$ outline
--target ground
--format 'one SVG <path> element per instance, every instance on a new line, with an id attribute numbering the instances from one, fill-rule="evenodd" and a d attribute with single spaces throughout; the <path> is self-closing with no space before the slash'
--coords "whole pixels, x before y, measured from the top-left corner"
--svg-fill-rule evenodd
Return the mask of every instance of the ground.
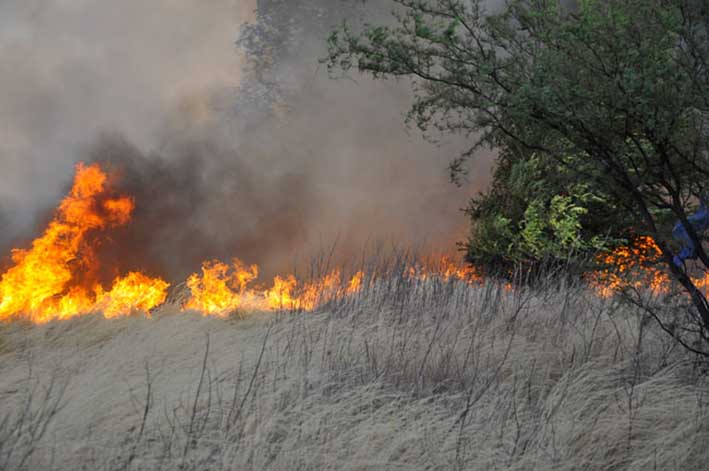
<path id="1" fill-rule="evenodd" d="M 0 326 L 0 469 L 257 470 L 435 470 L 466 469 L 701 470 L 709 460 L 709 384 L 701 363 L 676 345 L 638 312 L 612 299 L 601 299 L 584 287 L 551 285 L 533 290 L 512 290 L 492 282 L 471 286 L 459 281 L 421 280 L 393 277 L 377 281 L 355 296 L 329 304 L 315 313 L 239 313 L 226 319 L 182 312 L 169 304 L 148 317 L 140 314 L 109 320 L 97 315 L 41 325 L 12 322 Z"/>

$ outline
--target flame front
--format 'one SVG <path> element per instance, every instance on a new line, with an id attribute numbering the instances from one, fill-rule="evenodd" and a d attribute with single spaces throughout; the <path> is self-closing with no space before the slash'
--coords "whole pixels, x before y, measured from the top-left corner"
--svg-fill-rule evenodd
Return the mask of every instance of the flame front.
<path id="1" fill-rule="evenodd" d="M 188 279 L 186 284 L 190 291 L 190 298 L 183 304 L 185 309 L 196 310 L 206 315 L 214 315 L 225 316 L 232 312 L 242 309 L 253 310 L 313 310 L 324 301 L 346 295 L 352 295 L 361 289 L 364 274 L 360 271 L 356 273 L 345 283 L 338 268 L 322 277 L 309 282 L 299 283 L 294 275 L 274 277 L 271 288 L 264 288 L 255 284 L 259 268 L 255 265 L 248 266 L 240 260 L 235 258 L 230 266 L 218 261 L 204 262 L 200 273 L 194 273 Z"/>
<path id="2" fill-rule="evenodd" d="M 273 282 L 273 287 L 264 293 L 267 300 L 267 305 L 270 309 L 313 310 L 324 302 L 346 296 L 351 296 L 361 290 L 363 284 L 364 272 L 358 271 L 348 279 L 343 277 L 339 269 L 335 269 L 325 275 L 309 282 L 299 283 L 293 274 L 285 278 L 277 276 Z"/>
<path id="3" fill-rule="evenodd" d="M 602 297 L 609 297 L 618 291 L 627 288 L 633 288 L 639 290 L 648 288 L 657 293 L 668 291 L 670 282 L 668 275 L 658 267 L 661 251 L 654 240 L 648 236 L 641 236 L 634 239 L 630 245 L 618 247 L 610 253 L 599 256 L 598 260 L 599 264 L 605 267 L 592 274 L 591 283 L 595 288 L 596 292 Z"/>
<path id="4" fill-rule="evenodd" d="M 126 315 L 134 311 L 148 312 L 166 302 L 169 284 L 160 278 L 152 278 L 138 271 L 121 274 L 105 285 L 99 281 L 100 263 L 98 249 L 105 232 L 130 222 L 136 204 L 130 196 L 116 195 L 111 187 L 109 175 L 98 164 L 86 165 L 79 163 L 70 193 L 63 199 L 43 234 L 32 242 L 28 249 L 14 249 L 11 254 L 11 265 L 0 277 L 0 321 L 22 317 L 38 323 L 98 312 L 109 318 Z M 247 265 L 235 257 L 230 265 L 216 260 L 204 262 L 199 272 L 193 274 L 186 280 L 187 298 L 180 306 L 182 310 L 194 310 L 206 315 L 225 316 L 235 311 L 250 310 L 298 310 L 311 311 L 330 301 L 354 295 L 373 279 L 371 273 L 366 282 L 364 271 L 358 271 L 347 277 L 339 267 L 315 279 L 303 281 L 293 275 L 275 276 L 270 286 L 257 284 L 259 272 L 257 265 Z M 449 256 L 425 258 L 403 274 L 419 281 L 431 278 L 477 283 L 483 279 L 474 268 L 457 263 Z"/>
<path id="5" fill-rule="evenodd" d="M 97 280 L 101 262 L 97 255 L 97 246 L 104 231 L 129 223 L 135 206 L 132 197 L 113 194 L 108 175 L 99 164 L 78 164 L 72 188 L 60 204 L 43 234 L 32 242 L 29 249 L 14 249 L 11 254 L 11 265 L 0 277 L 0 321 L 21 317 L 40 323 L 101 311 L 106 318 L 118 317 L 136 311 L 148 312 L 166 301 L 169 284 L 160 278 L 152 278 L 138 271 L 119 276 L 106 287 Z M 287 309 L 292 310 L 312 310 L 325 300 L 356 293 L 362 286 L 364 272 L 356 272 L 348 281 L 342 278 L 340 270 L 335 270 L 317 280 L 301 283 L 293 276 L 275 277 L 270 289 L 254 285 L 259 273 L 256 265 L 248 266 L 235 257 L 230 266 L 218 261 L 205 261 L 200 272 L 190 276 L 185 284 L 191 293 L 182 308 L 186 310 L 196 310 L 206 315 L 225 315 L 240 309 L 263 310 Z"/>
<path id="6" fill-rule="evenodd" d="M 235 257 L 232 268 L 218 261 L 211 261 L 203 263 L 201 275 L 196 273 L 191 275 L 187 281 L 187 285 L 192 295 L 183 307 L 199 311 L 205 314 L 225 315 L 236 310 L 242 306 L 247 299 L 251 300 L 256 299 L 248 289 L 248 285 L 258 277 L 258 269 L 256 265 L 248 266 Z"/>
<path id="7" fill-rule="evenodd" d="M 445 255 L 424 258 L 420 263 L 409 268 L 408 273 L 410 277 L 424 280 L 431 277 L 436 277 L 446 281 L 453 279 L 463 281 L 472 284 L 484 281 L 482 276 L 473 265 L 462 265 L 450 256 Z"/>
<path id="8" fill-rule="evenodd" d="M 93 247 L 87 243 L 87 236 L 93 232 L 126 224 L 130 219 L 134 206 L 133 199 L 123 196 L 109 197 L 107 190 L 108 175 L 96 164 L 88 166 L 79 163 L 71 190 L 60 204 L 53 219 L 42 236 L 34 240 L 29 249 L 14 249 L 11 254 L 12 265 L 0 278 L 0 320 L 24 315 L 36 322 L 44 322 L 54 319 L 63 319 L 97 310 L 103 305 L 107 313 L 121 304 L 132 298 L 126 292 L 137 287 L 136 281 L 141 287 L 163 293 L 151 296 L 157 304 L 150 302 L 140 295 L 135 308 L 150 309 L 163 300 L 168 286 L 164 281 L 143 276 L 137 281 L 137 274 L 128 275 L 129 281 L 115 283 L 113 288 L 107 294 L 95 279 L 99 264 Z"/>
<path id="9" fill-rule="evenodd" d="M 612 252 L 599 257 L 597 262 L 606 267 L 592 274 L 590 280 L 597 294 L 602 297 L 609 297 L 621 290 L 631 288 L 638 291 L 648 290 L 657 294 L 665 294 L 669 292 L 671 287 L 671 278 L 661 264 L 661 250 L 653 238 L 649 236 L 639 236 L 633 240 L 629 246 L 618 247 Z M 692 282 L 707 295 L 709 290 L 709 273 L 701 277 L 689 275 Z"/>
<path id="10" fill-rule="evenodd" d="M 151 278 L 140 272 L 132 272 L 124 277 L 116 279 L 113 283 L 110 291 L 102 295 L 98 292 L 95 307 L 99 308 L 107 318 L 117 317 L 135 310 L 139 311 L 148 312 L 153 308 L 164 303 L 167 296 L 168 283 L 158 278 Z"/>

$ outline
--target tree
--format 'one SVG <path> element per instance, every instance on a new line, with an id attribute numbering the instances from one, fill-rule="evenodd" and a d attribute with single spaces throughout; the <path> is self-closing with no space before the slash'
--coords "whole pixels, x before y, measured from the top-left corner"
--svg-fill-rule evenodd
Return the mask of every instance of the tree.
<path id="1" fill-rule="evenodd" d="M 246 54 L 246 78 L 242 82 L 241 105 L 250 105 L 249 113 L 258 110 L 270 112 L 275 104 L 283 106 L 290 94 L 289 83 L 293 70 L 288 67 L 289 63 L 300 62 L 295 60 L 309 44 L 308 39 L 326 37 L 329 30 L 346 16 L 355 16 L 361 7 L 363 0 L 257 0 L 254 22 L 242 24 L 236 43 Z"/>
<path id="2" fill-rule="evenodd" d="M 598 253 L 611 251 L 619 246 L 628 244 L 633 235 L 625 223 L 624 212 L 614 204 L 609 196 L 601 193 L 586 182 L 578 180 L 568 168 L 541 154 L 508 149 L 502 151 L 498 158 L 489 189 L 472 199 L 466 211 L 471 220 L 471 231 L 466 245 L 466 259 L 488 275 L 511 277 L 521 268 L 531 274 L 556 266 L 565 268 L 566 275 L 581 276 L 600 267 L 594 262 Z"/>
<path id="3" fill-rule="evenodd" d="M 689 348 L 689 336 L 699 336 L 705 345 L 709 342 L 709 304 L 690 276 L 674 263 L 669 220 L 681 220 L 698 249 L 697 254 L 704 268 L 709 268 L 709 258 L 687 218 L 706 191 L 709 180 L 709 159 L 706 116 L 709 109 L 709 13 L 705 2 L 696 0 L 579 0 L 574 8 L 566 7 L 558 0 L 510 0 L 498 13 L 486 14 L 480 0 L 393 0 L 398 5 L 394 25 L 367 25 L 358 33 L 345 26 L 331 34 L 327 62 L 332 72 L 357 69 L 377 77 L 413 77 L 416 97 L 408 118 L 423 130 L 466 134 L 475 140 L 469 151 L 450 164 L 455 178 L 465 174 L 464 162 L 482 145 L 508 149 L 514 145 L 558 162 L 580 181 L 587 182 L 595 193 L 609 197 L 612 204 L 627 214 L 629 227 L 653 237 L 660 249 L 664 264 L 692 301 L 686 312 L 691 320 L 681 332 L 658 319 L 663 327 Z"/>

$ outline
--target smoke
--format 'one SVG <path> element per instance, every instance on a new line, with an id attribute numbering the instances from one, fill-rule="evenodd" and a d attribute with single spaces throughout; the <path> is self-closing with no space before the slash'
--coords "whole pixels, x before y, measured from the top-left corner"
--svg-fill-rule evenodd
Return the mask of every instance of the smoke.
<path id="1" fill-rule="evenodd" d="M 237 87 L 240 79 L 240 57 L 233 46 L 239 14 L 230 0 L 212 0 L 195 2 L 168 0 L 106 2 L 95 0 L 7 0 L 0 3 L 0 196 L 14 220 L 14 229 L 25 226 L 58 198 L 73 173 L 72 164 L 82 158 L 81 149 L 103 132 L 120 133 L 140 147 L 148 150 L 157 146 L 157 133 L 176 112 L 197 121 L 216 91 Z"/>
<path id="2" fill-rule="evenodd" d="M 0 4 L 0 217 L 0 249 L 30 238 L 66 189 L 77 161 L 103 161 L 121 175 L 121 189 L 136 197 L 135 222 L 114 234 L 104 247 L 108 267 L 145 267 L 175 279 L 197 268 L 200 260 L 236 256 L 272 271 L 286 269 L 297 256 L 305 256 L 338 241 L 338 247 L 351 253 L 373 238 L 384 238 L 406 244 L 428 242 L 432 247 L 450 247 L 464 236 L 466 220 L 459 210 L 486 183 L 490 156 L 483 156 L 472 170 L 472 182 L 460 190 L 447 181 L 446 165 L 466 144 L 458 141 L 435 148 L 404 128 L 403 115 L 411 98 L 406 83 L 330 80 L 316 59 L 325 53 L 325 31 L 340 18 L 347 0 L 319 1 L 324 16 L 307 19 L 319 25 L 291 25 L 268 75 L 280 91 L 277 103 L 264 106 L 256 88 L 247 86 L 244 55 L 235 44 L 241 22 L 254 20 L 255 0 L 124 0 L 118 3 L 95 0 L 6 0 Z M 286 3 L 260 1 L 259 9 L 285 7 Z"/>
<path id="3" fill-rule="evenodd" d="M 87 152 L 92 160 L 102 162 L 113 176 L 117 193 L 130 195 L 135 199 L 136 207 L 131 223 L 111 231 L 110 239 L 102 242 L 99 258 L 108 272 L 104 272 L 104 280 L 109 280 L 121 273 L 139 268 L 152 273 L 170 277 L 173 281 L 182 280 L 205 260 L 211 258 L 228 259 L 236 255 L 249 263 L 279 262 L 289 253 L 297 253 L 307 241 L 307 223 L 315 218 L 320 203 L 307 175 L 291 173 L 269 175 L 238 156 L 233 150 L 220 148 L 218 144 L 209 140 L 176 142 L 172 149 L 164 149 L 165 154 L 145 155 L 135 146 L 119 136 L 104 136 Z"/>

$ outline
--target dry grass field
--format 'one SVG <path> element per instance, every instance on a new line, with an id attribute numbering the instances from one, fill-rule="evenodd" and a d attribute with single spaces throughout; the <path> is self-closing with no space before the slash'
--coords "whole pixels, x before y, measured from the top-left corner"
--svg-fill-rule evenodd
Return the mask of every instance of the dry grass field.
<path id="1" fill-rule="evenodd" d="M 390 275 L 372 282 L 356 295 L 328 303 L 314 313 L 242 313 L 226 319 L 182 312 L 166 304 L 149 318 L 138 314 L 109 321 L 98 315 L 42 325 L 13 322 L 0 325 L 0 470 L 316 470 L 706 470 L 709 457 L 709 379 L 702 363 L 679 347 L 638 311 L 615 300 L 601 299 L 582 286 L 550 284 L 544 288 L 509 290 L 493 282 L 473 287 L 459 281 L 423 280 Z"/>

